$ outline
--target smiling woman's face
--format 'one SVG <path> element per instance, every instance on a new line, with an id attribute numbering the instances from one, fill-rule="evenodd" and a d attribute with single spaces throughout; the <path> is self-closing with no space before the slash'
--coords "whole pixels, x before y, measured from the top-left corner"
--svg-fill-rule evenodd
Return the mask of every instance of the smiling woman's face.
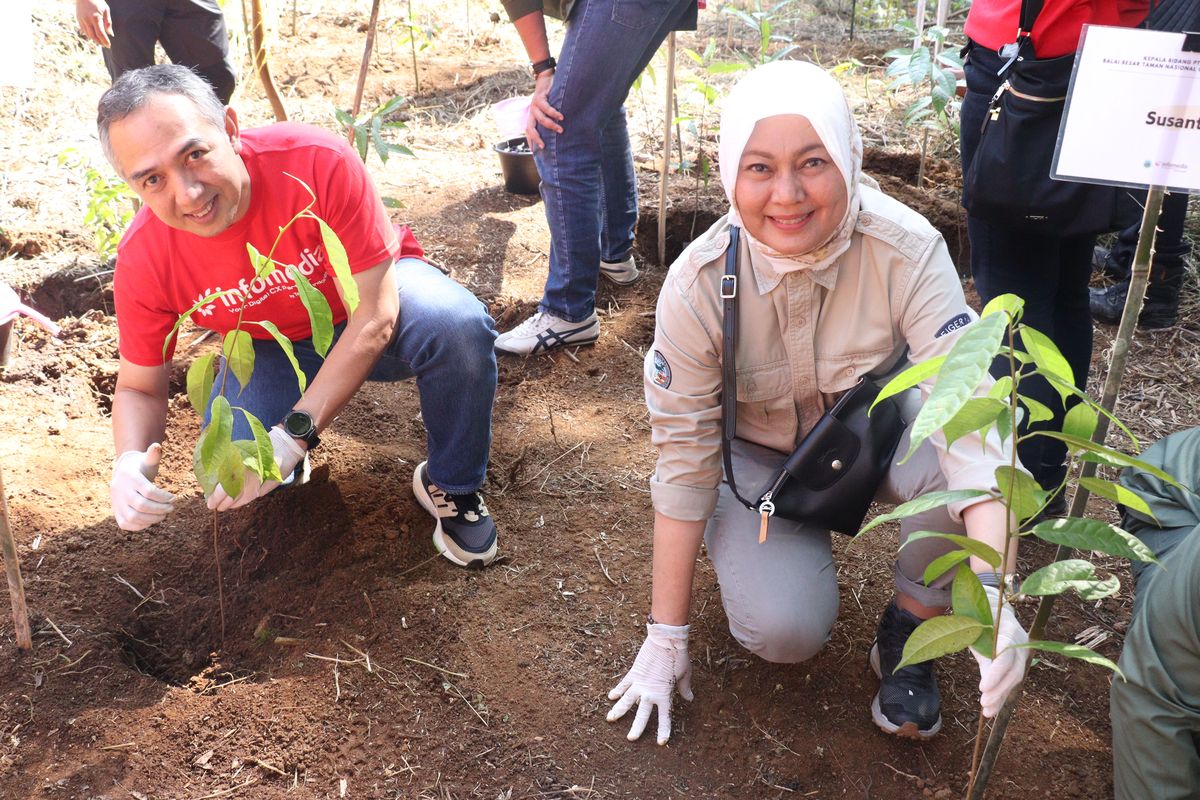
<path id="1" fill-rule="evenodd" d="M 784 255 L 803 255 L 824 244 L 837 229 L 846 213 L 848 198 L 844 179 L 808 118 L 798 115 L 779 115 L 758 120 L 739 160 L 735 188 L 735 200 L 738 212 L 747 231 L 763 244 Z"/>

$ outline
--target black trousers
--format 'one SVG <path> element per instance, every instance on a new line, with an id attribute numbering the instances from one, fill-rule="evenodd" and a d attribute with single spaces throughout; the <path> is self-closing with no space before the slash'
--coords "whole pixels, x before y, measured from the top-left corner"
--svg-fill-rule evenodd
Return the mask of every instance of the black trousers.
<path id="1" fill-rule="evenodd" d="M 1085 390 L 1090 367 L 1093 331 L 1088 290 L 1095 235 L 1062 237 L 1049 234 L 1032 234 L 998 226 L 968 214 L 967 221 L 971 253 L 971 272 L 983 304 L 1002 294 L 1015 294 L 1025 300 L 1022 322 L 1051 338 L 1070 366 L 1076 387 Z M 972 43 L 965 66 L 967 90 L 961 106 L 960 147 L 965 172 L 979 144 L 982 125 L 990 99 L 1002 81 L 996 74 L 1005 61 L 995 52 Z M 1044 488 L 1055 488 L 1065 473 L 1066 446 L 1047 437 L 1037 436 L 1020 443 L 1017 450 L 1022 463 Z M 1022 435 L 1030 430 L 1061 430 L 1067 406 L 1075 404 L 1073 396 L 1065 408 L 1057 391 L 1044 379 L 1035 375 L 1021 382 L 1019 391 L 1046 406 L 1055 414 L 1053 420 L 1020 426 Z M 997 377 L 1009 374 L 1008 359 L 997 359 L 991 371 Z"/>
<path id="2" fill-rule="evenodd" d="M 235 87 L 235 73 L 228 49 L 228 37 L 222 13 L 215 0 L 109 0 L 113 27 L 112 48 L 103 50 L 104 60 L 114 82 L 124 72 L 154 64 L 154 46 L 159 41 L 171 62 L 191 68 L 210 83 L 223 103 L 228 103 Z"/>

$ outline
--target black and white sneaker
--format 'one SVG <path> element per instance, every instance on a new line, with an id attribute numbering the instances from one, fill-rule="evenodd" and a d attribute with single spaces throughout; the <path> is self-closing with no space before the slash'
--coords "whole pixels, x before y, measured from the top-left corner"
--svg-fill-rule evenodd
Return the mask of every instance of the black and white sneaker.
<path id="1" fill-rule="evenodd" d="M 871 708 L 873 721 L 885 732 L 907 738 L 921 740 L 934 736 L 941 730 L 940 696 L 932 661 L 907 666 L 895 673 L 895 667 L 901 661 L 904 646 L 912 632 L 923 622 L 910 612 L 900 609 L 893 599 L 883 613 L 869 657 L 871 667 L 880 680 L 880 687 L 872 702 Z"/>
<path id="2" fill-rule="evenodd" d="M 580 322 L 569 322 L 547 312 L 539 311 L 510 331 L 500 334 L 494 345 L 498 352 L 516 355 L 534 355 L 563 347 L 592 344 L 598 340 L 600 326 L 597 315 L 593 312 L 588 318 Z"/>
<path id="3" fill-rule="evenodd" d="M 449 495 L 428 479 L 426 462 L 421 462 L 413 474 L 413 491 L 420 505 L 434 517 L 437 523 L 432 536 L 434 545 L 438 552 L 459 566 L 481 568 L 491 563 L 497 555 L 497 530 L 486 506 L 479 492 Z"/>

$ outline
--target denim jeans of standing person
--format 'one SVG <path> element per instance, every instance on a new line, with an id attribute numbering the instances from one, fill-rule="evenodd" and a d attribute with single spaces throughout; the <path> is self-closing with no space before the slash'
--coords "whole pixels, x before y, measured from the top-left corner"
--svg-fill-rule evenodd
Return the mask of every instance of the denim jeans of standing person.
<path id="1" fill-rule="evenodd" d="M 623 104 L 631 86 L 666 37 L 695 6 L 696 0 L 578 0 L 571 14 L 549 97 L 550 104 L 564 115 L 561 134 L 539 126 L 538 132 L 546 145 L 535 154 L 551 242 L 549 272 L 540 309 L 568 321 L 581 323 L 593 313 L 601 261 L 622 262 L 632 249 L 638 207 L 636 181 Z"/>
<path id="2" fill-rule="evenodd" d="M 490 448 L 492 407 L 496 389 L 497 373 L 493 343 L 496 335 L 494 325 L 482 304 L 467 290 L 424 261 L 409 258 L 397 262 L 393 268 L 400 300 L 400 315 L 391 340 L 368 380 L 393 381 L 416 377 L 422 417 L 427 431 L 428 476 L 436 485 L 449 494 L 476 492 L 484 481 Z M 244 391 L 231 370 L 226 376 L 224 364 L 214 383 L 214 397 L 225 379 L 225 395 L 232 406 L 245 408 L 269 428 L 282 420 L 302 394 L 292 364 L 274 340 L 254 340 L 254 371 Z M 310 382 L 323 362 L 310 339 L 293 343 L 295 356 Z M 234 439 L 253 437 L 243 414 L 234 410 Z M 338 336 L 345 324 L 336 327 Z"/>
<path id="3" fill-rule="evenodd" d="M 1093 333 L 1088 288 L 1095 235 L 1062 237 L 1028 233 L 992 224 L 967 213 L 971 271 L 982 303 L 1009 292 L 1024 299 L 1023 323 L 1048 336 L 1062 353 L 1073 372 L 1076 387 L 1085 390 L 1090 367 Z M 965 66 L 967 89 L 961 108 L 961 156 L 965 172 L 979 144 L 981 128 L 992 96 L 1003 81 L 996 73 L 1006 61 L 996 53 L 972 43 Z M 1020 445 L 1017 452 L 1024 466 L 1046 488 L 1056 488 L 1064 474 L 1065 445 L 1045 437 L 1035 437 Z M 1061 430 L 1065 409 L 1057 391 L 1046 380 L 1036 377 L 1022 381 L 1019 392 L 1047 406 L 1054 414 L 1053 420 L 1022 426 L 1024 430 Z M 999 357 L 991 370 L 996 377 L 1009 374 L 1009 361 Z"/>

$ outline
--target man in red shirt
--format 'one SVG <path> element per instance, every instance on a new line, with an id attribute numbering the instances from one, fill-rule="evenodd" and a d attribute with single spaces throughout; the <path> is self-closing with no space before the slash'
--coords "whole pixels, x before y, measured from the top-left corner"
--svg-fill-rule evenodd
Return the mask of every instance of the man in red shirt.
<path id="1" fill-rule="evenodd" d="M 493 322 L 476 298 L 422 259 L 423 252 L 407 228 L 393 228 L 360 159 L 346 142 L 314 127 L 285 123 L 242 131 L 235 111 L 222 105 L 209 85 L 183 66 L 161 65 L 124 73 L 101 98 L 98 119 L 101 142 L 112 165 L 145 203 L 119 245 L 114 287 L 121 355 L 112 411 L 116 454 L 112 483 L 113 513 L 120 528 L 137 531 L 161 520 L 172 509 L 174 496 L 154 484 L 166 422 L 169 362 L 174 349 L 173 325 L 189 308 L 194 323 L 224 334 L 237 327 L 253 336 L 254 368 L 244 387 L 224 362 L 213 387 L 268 426 L 275 459 L 283 476 L 302 476 L 309 450 L 365 380 L 416 377 L 430 458 L 416 468 L 412 481 L 418 502 L 435 518 L 434 544 L 445 557 L 464 567 L 490 564 L 496 554 L 496 528 L 479 493 L 486 472 L 496 380 Z M 323 360 L 318 353 L 308 315 L 286 266 L 294 267 L 329 301 L 335 341 Z M 309 207 L 340 239 L 359 299 L 353 315 L 347 313 L 317 218 L 296 215 Z M 219 485 L 208 497 L 208 507 L 221 510 L 243 506 L 277 487 L 247 470 L 242 493 L 230 498 Z M 247 252 L 250 245 L 280 267 L 259 277 Z M 234 438 L 253 438 L 244 414 L 234 412 Z M 273 339 L 275 331 L 292 342 L 295 364 Z M 296 371 L 306 374 L 303 389 Z"/>

